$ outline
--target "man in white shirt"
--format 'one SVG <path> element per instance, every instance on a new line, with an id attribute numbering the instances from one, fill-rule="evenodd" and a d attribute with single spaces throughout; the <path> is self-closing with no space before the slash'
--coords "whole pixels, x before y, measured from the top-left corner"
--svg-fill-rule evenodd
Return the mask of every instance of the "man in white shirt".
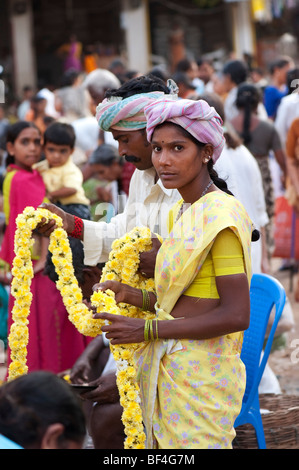
<path id="1" fill-rule="evenodd" d="M 123 235 L 134 227 L 139 225 L 148 226 L 151 230 L 163 236 L 167 234 L 166 222 L 168 211 L 181 197 L 177 190 L 166 190 L 158 178 L 151 160 L 151 148 L 146 136 L 146 121 L 143 110 L 151 99 L 156 99 L 166 93 L 171 92 L 176 100 L 175 90 L 169 90 L 160 79 L 152 77 L 139 77 L 126 83 L 118 89 L 105 95 L 111 97 L 99 105 L 97 111 L 97 118 L 101 129 L 112 133 L 119 146 L 119 154 L 135 165 L 136 169 L 131 179 L 128 198 L 124 212 L 113 217 L 109 223 L 99 222 L 83 221 L 83 230 L 78 236 L 84 243 L 85 266 L 93 266 L 107 261 L 113 240 Z M 93 441 L 95 448 L 121 448 L 123 440 L 122 433 L 118 434 L 120 423 L 120 409 L 119 398 L 116 386 L 115 365 L 111 353 L 102 375 L 96 381 L 98 388 L 83 395 L 85 399 L 98 403 L 92 407 L 90 423 Z M 60 211 L 55 205 L 42 205 L 62 217 L 65 230 L 71 235 L 75 227 L 75 220 L 73 216 Z M 103 339 L 100 335 L 89 344 L 88 350 L 84 353 L 88 360 L 100 353 L 103 347 Z M 86 368 L 86 362 L 81 361 L 79 369 L 73 371 L 73 376 L 82 381 Z M 53 229 L 54 220 L 40 228 L 40 232 L 49 235 Z M 150 277 L 153 272 L 153 267 L 150 261 L 147 267 L 146 259 L 141 269 Z"/>
<path id="2" fill-rule="evenodd" d="M 84 226 L 79 238 L 84 242 L 85 264 L 89 266 L 94 266 L 98 263 L 107 261 L 113 240 L 120 237 L 133 228 L 138 225 L 148 226 L 152 232 L 158 232 L 162 237 L 167 235 L 166 222 L 166 216 L 169 210 L 180 197 L 178 190 L 167 190 L 158 179 L 151 160 L 151 147 L 147 139 L 145 130 L 146 122 L 143 111 L 144 107 L 152 99 L 156 99 L 169 91 L 161 80 L 157 85 L 157 78 L 139 77 L 128 82 L 111 94 L 110 98 L 98 106 L 97 117 L 101 129 L 112 133 L 119 146 L 119 154 L 135 165 L 136 169 L 131 179 L 128 199 L 123 213 L 116 215 L 108 224 L 104 222 L 83 221 Z M 45 207 L 61 216 L 63 220 L 65 230 L 71 235 L 75 224 L 74 217 L 70 214 L 62 213 L 54 206 L 45 205 Z M 48 234 L 53 230 L 54 220 L 39 230 L 41 233 Z M 118 108 L 122 102 L 121 112 L 117 111 L 112 123 L 107 122 L 113 115 L 114 104 Z M 118 101 L 114 98 L 118 93 L 123 94 Z M 132 110 L 136 105 L 136 112 L 132 117 Z M 123 118 L 127 110 L 129 114 Z M 154 91 L 143 92 L 147 89 Z M 141 92 L 136 94 L 135 89 Z M 121 122 L 117 119 L 120 115 Z M 97 213 L 101 212 L 100 206 Z"/>
<path id="3" fill-rule="evenodd" d="M 105 93 L 108 89 L 115 89 L 119 88 L 121 84 L 117 77 L 114 74 L 107 70 L 98 68 L 87 75 L 87 76 L 81 86 L 82 90 L 85 95 L 86 109 L 84 113 L 84 117 L 75 120 L 71 123 L 74 129 L 76 136 L 76 143 L 75 141 L 76 150 L 75 157 L 79 156 L 80 160 L 72 159 L 79 165 L 86 162 L 91 153 L 98 147 L 102 141 L 116 145 L 110 132 L 103 133 L 99 128 L 95 115 L 95 111 L 98 104 L 100 102 L 104 99 Z"/>
<path id="4" fill-rule="evenodd" d="M 236 101 L 238 89 L 239 85 L 243 83 L 247 80 L 247 76 L 248 72 L 246 65 L 243 61 L 237 60 L 231 60 L 224 64 L 222 72 L 222 79 L 224 88 L 227 93 L 224 104 L 224 109 L 227 121 L 231 121 L 232 119 L 238 115 L 239 111 L 236 106 Z M 261 101 L 258 106 L 258 114 L 261 119 L 267 119 L 268 117 L 264 106 Z"/>

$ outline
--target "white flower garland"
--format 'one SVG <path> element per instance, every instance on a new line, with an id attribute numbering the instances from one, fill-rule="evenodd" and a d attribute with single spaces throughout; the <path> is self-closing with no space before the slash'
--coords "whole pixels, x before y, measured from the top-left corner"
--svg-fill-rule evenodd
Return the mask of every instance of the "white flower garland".
<path id="1" fill-rule="evenodd" d="M 58 227 L 51 233 L 49 248 L 52 254 L 52 260 L 59 278 L 56 284 L 60 292 L 70 320 L 83 335 L 95 337 L 100 334 L 104 321 L 93 319 L 93 314 L 83 302 L 82 292 L 75 277 L 72 262 L 72 255 L 67 234 L 63 229 L 61 218 L 45 209 L 36 209 L 28 207 L 16 219 L 17 229 L 15 235 L 15 257 L 13 262 L 11 292 L 15 299 L 12 315 L 13 321 L 8 339 L 11 352 L 8 381 L 27 373 L 28 317 L 32 300 L 32 294 L 30 289 L 33 273 L 30 249 L 34 242 L 32 238 L 32 232 L 43 218 L 47 221 L 54 218 Z M 136 381 L 136 370 L 133 356 L 138 344 L 110 346 L 117 366 L 117 383 L 120 395 L 120 402 L 124 410 L 122 416 L 126 437 L 125 448 L 144 448 L 145 438 L 142 421 L 142 415 L 140 407 L 139 387 Z M 152 248 L 150 229 L 137 227 L 123 237 L 113 242 L 109 258 L 104 268 L 100 282 L 108 280 L 114 280 L 125 283 L 131 286 L 154 292 L 154 280 L 145 278 L 138 273 L 139 259 L 139 253 Z M 91 298 L 92 304 L 100 311 L 134 317 L 151 318 L 155 315 L 128 304 L 116 304 L 114 292 L 108 290 L 104 292 L 95 292 Z"/>

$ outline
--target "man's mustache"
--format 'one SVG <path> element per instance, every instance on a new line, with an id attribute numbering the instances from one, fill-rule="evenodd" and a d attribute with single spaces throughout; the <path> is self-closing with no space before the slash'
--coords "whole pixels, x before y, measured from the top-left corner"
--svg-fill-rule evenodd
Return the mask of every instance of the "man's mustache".
<path id="1" fill-rule="evenodd" d="M 125 158 L 126 161 L 128 162 L 132 162 L 132 163 L 136 162 L 140 162 L 141 160 L 141 159 L 134 156 L 130 156 L 126 155 Z"/>

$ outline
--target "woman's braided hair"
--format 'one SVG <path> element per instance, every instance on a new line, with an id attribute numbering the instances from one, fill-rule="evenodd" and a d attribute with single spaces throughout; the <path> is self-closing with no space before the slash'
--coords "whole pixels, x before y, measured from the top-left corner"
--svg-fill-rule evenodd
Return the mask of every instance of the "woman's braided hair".
<path id="1" fill-rule="evenodd" d="M 251 116 L 256 110 L 258 106 L 261 101 L 261 95 L 259 89 L 254 85 L 245 83 L 238 87 L 236 102 L 236 107 L 240 110 L 244 110 L 244 117 L 243 128 L 241 136 L 245 145 L 249 144 L 251 140 L 251 133 L 250 128 L 251 120 Z"/>

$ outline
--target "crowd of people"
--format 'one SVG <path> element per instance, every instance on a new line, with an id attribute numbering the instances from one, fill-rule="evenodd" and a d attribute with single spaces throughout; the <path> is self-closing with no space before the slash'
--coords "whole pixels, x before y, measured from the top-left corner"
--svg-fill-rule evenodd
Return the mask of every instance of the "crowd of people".
<path id="1" fill-rule="evenodd" d="M 55 282 L 57 278 L 48 248 L 48 237 L 55 227 L 55 219 L 40 225 L 34 235 L 36 241 L 32 255 L 34 275 L 32 282 L 33 300 L 29 319 L 28 376 L 39 371 L 61 374 L 68 370 L 73 384 L 88 383 L 94 388 L 81 395 L 86 427 L 95 449 L 119 449 L 123 447 L 124 435 L 116 376 L 116 365 L 108 344 L 141 343 L 136 359 L 141 392 L 141 403 L 148 448 L 231 448 L 235 434 L 234 422 L 240 411 L 246 381 L 244 365 L 240 359 L 243 331 L 248 327 L 250 310 L 249 294 L 251 274 L 262 272 L 272 274 L 271 261 L 275 251 L 275 201 L 282 194 L 295 216 L 298 210 L 299 190 L 298 160 L 299 156 L 299 95 L 297 85 L 299 70 L 290 57 L 278 57 L 261 81 L 259 69 L 249 70 L 244 60 L 229 60 L 217 72 L 208 60 L 181 60 L 171 74 L 158 67 L 132 75 L 119 60 L 120 72 L 95 68 L 86 75 L 75 68 L 67 67 L 60 89 L 42 89 L 34 92 L 27 86 L 13 123 L 1 120 L 2 193 L 4 224 L 0 252 L 2 271 L 1 281 L 9 295 L 5 321 L 1 323 L 1 339 L 6 342 L 12 320 L 11 314 L 14 298 L 9 291 L 16 217 L 26 206 L 45 207 L 62 218 L 64 228 L 69 236 L 75 272 L 85 300 L 89 302 L 93 289 L 114 290 L 117 300 L 143 308 L 145 294 L 138 289 L 113 281 L 98 284 L 113 241 L 137 226 L 146 226 L 163 238 L 163 244 L 153 237 L 153 250 L 141 254 L 139 269 L 143 276 L 155 278 L 156 293 L 147 293 L 147 309 L 155 313 L 158 321 L 152 325 L 153 340 L 144 342 L 145 320 L 114 317 L 105 312 L 95 314 L 95 318 L 109 320 L 101 335 L 93 339 L 81 335 L 71 323 Z M 65 437 L 65 424 L 45 421 L 45 432 L 27 442 L 22 436 L 21 414 L 4 412 L 8 394 L 18 400 L 17 382 L 0 388 L 0 433 L 22 447 L 48 448 L 49 443 L 69 447 L 83 445 L 81 416 L 77 410 L 78 432 Z M 279 390 L 279 383 L 268 366 L 261 383 L 270 392 Z M 292 311 L 287 301 L 287 329 L 293 324 Z M 299 302 L 299 279 L 294 298 Z M 7 366 L 11 359 L 7 344 Z M 286 257 L 282 269 L 288 269 Z"/>

